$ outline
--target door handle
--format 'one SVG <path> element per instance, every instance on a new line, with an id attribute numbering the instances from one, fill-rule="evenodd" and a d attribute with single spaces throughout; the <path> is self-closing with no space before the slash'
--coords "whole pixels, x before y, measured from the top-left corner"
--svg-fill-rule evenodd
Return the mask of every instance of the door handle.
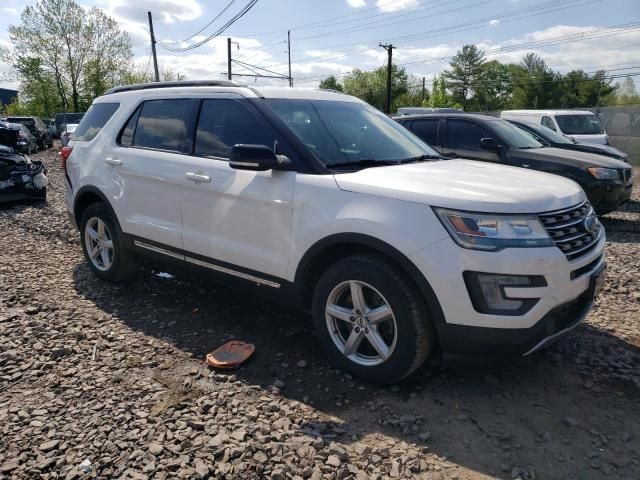
<path id="1" fill-rule="evenodd" d="M 120 166 L 124 163 L 120 160 L 115 158 L 110 157 L 106 157 L 104 161 L 108 164 L 114 166 Z"/>
<path id="2" fill-rule="evenodd" d="M 211 182 L 211 177 L 203 174 L 195 173 L 191 172 L 187 172 L 185 175 L 186 179 L 196 182 L 209 183 Z"/>

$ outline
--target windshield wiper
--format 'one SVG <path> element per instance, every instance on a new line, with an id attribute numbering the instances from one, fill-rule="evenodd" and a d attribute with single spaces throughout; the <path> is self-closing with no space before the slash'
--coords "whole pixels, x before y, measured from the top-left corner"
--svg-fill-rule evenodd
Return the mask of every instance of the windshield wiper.
<path id="1" fill-rule="evenodd" d="M 418 156 L 407 158 L 399 161 L 398 163 L 403 163 L 401 164 L 408 163 L 419 162 L 429 160 L 433 160 L 437 159 L 439 160 L 444 159 L 444 157 L 440 155 L 426 154 Z"/>
<path id="2" fill-rule="evenodd" d="M 342 162 L 330 163 L 326 165 L 328 168 L 345 167 L 370 167 L 381 166 L 396 165 L 401 162 L 394 160 L 386 160 L 364 159 L 359 159 L 357 160 L 348 161 Z"/>

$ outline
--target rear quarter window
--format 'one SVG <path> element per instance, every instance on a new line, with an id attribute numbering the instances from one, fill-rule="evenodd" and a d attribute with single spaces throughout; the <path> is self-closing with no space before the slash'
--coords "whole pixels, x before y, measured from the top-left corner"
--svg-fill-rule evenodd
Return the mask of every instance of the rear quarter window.
<path id="1" fill-rule="evenodd" d="M 120 104 L 118 103 L 96 103 L 91 106 L 82 119 L 74 134 L 74 140 L 85 141 L 89 141 L 96 137 L 96 136 L 117 110 Z"/>

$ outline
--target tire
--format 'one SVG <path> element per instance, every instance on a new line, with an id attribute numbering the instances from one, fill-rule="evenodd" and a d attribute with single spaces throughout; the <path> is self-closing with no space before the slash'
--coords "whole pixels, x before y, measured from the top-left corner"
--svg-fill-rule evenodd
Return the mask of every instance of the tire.
<path id="1" fill-rule="evenodd" d="M 100 203 L 93 203 L 83 213 L 80 225 L 80 239 L 83 253 L 88 264 L 95 275 L 104 280 L 111 282 L 123 282 L 133 279 L 139 270 L 139 264 L 133 253 L 128 250 L 121 230 L 104 204 Z M 106 248 L 105 256 L 99 254 L 92 259 L 89 247 L 94 252 L 98 246 L 100 240 Z M 92 239 L 87 232 L 88 223 L 95 234 L 103 231 L 101 238 Z M 111 245 L 111 254 L 109 255 L 108 241 Z M 103 228 L 99 227 L 102 222 Z"/>
<path id="2" fill-rule="evenodd" d="M 425 301 L 404 272 L 381 256 L 364 254 L 341 260 L 329 267 L 320 277 L 315 287 L 312 307 L 314 324 L 319 338 L 328 355 L 331 362 L 341 369 L 369 381 L 377 383 L 393 383 L 405 378 L 421 365 L 432 352 L 435 342 L 435 331 Z M 354 288 L 358 297 L 364 300 L 365 307 L 358 316 L 352 299 Z M 385 319 L 374 325 L 377 315 L 381 317 L 385 303 L 390 310 Z M 374 343 L 380 344 L 381 339 L 387 348 L 377 349 L 373 348 Z M 336 312 L 340 317 L 333 316 L 327 311 Z M 343 307 L 337 309 L 328 305 Z M 352 347 L 359 342 L 359 347 Z"/>

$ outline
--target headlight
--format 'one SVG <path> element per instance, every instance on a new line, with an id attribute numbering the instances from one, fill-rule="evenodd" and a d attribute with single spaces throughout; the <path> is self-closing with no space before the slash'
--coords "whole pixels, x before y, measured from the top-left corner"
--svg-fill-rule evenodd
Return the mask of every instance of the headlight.
<path id="1" fill-rule="evenodd" d="M 597 179 L 612 180 L 620 180 L 619 172 L 615 169 L 598 167 L 591 167 L 587 170 L 593 177 Z"/>
<path id="2" fill-rule="evenodd" d="M 547 247 L 555 245 L 545 229 L 535 215 L 515 215 L 485 214 L 459 211 L 437 208 L 433 208 L 455 242 L 463 248 L 490 251 L 495 251 L 512 247 L 528 248 L 535 247 Z"/>

